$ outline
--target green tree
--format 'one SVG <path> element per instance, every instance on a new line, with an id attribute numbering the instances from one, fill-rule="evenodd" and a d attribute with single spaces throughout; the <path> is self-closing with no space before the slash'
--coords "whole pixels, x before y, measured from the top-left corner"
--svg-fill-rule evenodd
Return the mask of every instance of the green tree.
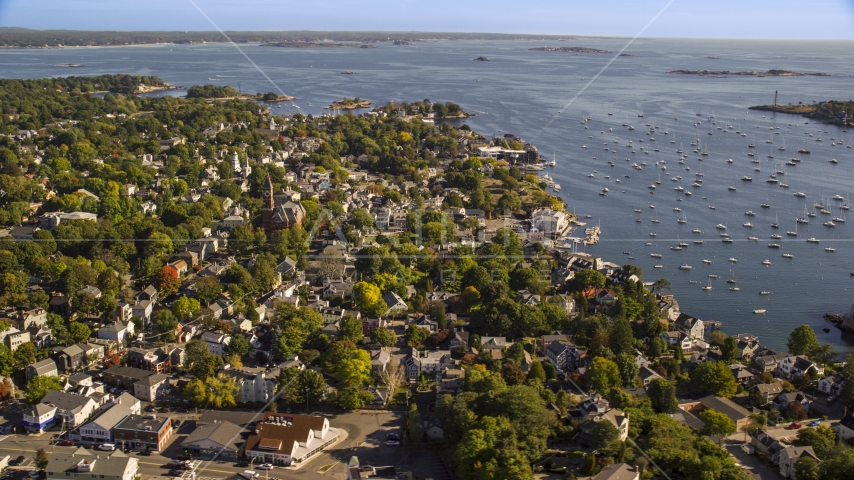
<path id="1" fill-rule="evenodd" d="M 515 365 L 520 366 L 525 362 L 525 350 L 523 344 L 520 342 L 514 342 L 504 353 L 504 361 L 509 362 Z"/>
<path id="2" fill-rule="evenodd" d="M 609 395 L 612 389 L 618 387 L 621 383 L 620 372 L 617 363 L 602 357 L 596 357 L 592 362 L 587 372 L 586 377 L 587 384 L 593 389 L 605 396 Z"/>
<path id="3" fill-rule="evenodd" d="M 819 347 L 819 345 L 814 330 L 808 325 L 804 324 L 796 328 L 791 332 L 787 341 L 787 346 L 790 354 L 795 355 L 809 355 Z"/>
<path id="4" fill-rule="evenodd" d="M 56 376 L 37 376 L 27 384 L 25 392 L 26 392 L 26 400 L 30 405 L 34 405 L 40 402 L 43 397 L 50 391 L 55 390 L 62 390 L 62 386 L 61 379 Z"/>
<path id="5" fill-rule="evenodd" d="M 35 462 L 37 469 L 44 470 L 48 466 L 49 462 L 49 458 L 44 449 L 43 448 L 39 448 L 36 453 L 36 457 Z"/>
<path id="6" fill-rule="evenodd" d="M 604 287 L 606 279 L 604 275 L 595 270 L 586 269 L 576 272 L 573 281 L 576 290 L 581 290 L 592 287 L 595 288 L 600 288 Z"/>
<path id="7" fill-rule="evenodd" d="M 527 376 L 527 380 L 536 384 L 540 384 L 546 381 L 546 374 L 542 362 L 533 362 L 530 367 Z"/>
<path id="8" fill-rule="evenodd" d="M 407 346 L 418 348 L 422 347 L 425 340 L 429 337 L 430 333 L 428 329 L 420 327 L 413 323 L 408 326 L 404 334 L 404 339 Z"/>
<path id="9" fill-rule="evenodd" d="M 410 439 L 416 447 L 422 443 L 424 432 L 423 434 L 422 418 L 415 402 L 410 405 L 407 415 L 407 431 Z"/>
<path id="10" fill-rule="evenodd" d="M 199 299 L 208 305 L 219 297 L 222 291 L 222 288 L 217 278 L 212 276 L 205 276 L 196 281 L 193 286 L 197 294 Z"/>
<path id="11" fill-rule="evenodd" d="M 178 325 L 178 318 L 175 317 L 170 310 L 161 310 L 156 313 L 152 319 L 152 325 L 156 333 L 158 342 L 174 342 L 176 337 L 176 332 Z"/>
<path id="12" fill-rule="evenodd" d="M 635 381 L 639 374 L 639 367 L 633 355 L 625 353 L 617 354 L 615 361 L 618 367 L 623 387 L 628 388 L 634 388 L 635 384 Z"/>
<path id="13" fill-rule="evenodd" d="M 699 364 L 690 374 L 690 378 L 694 386 L 699 390 L 706 393 L 726 398 L 730 398 L 736 394 L 738 386 L 737 381 L 728 367 L 724 362 L 714 362 L 706 361 Z"/>
<path id="14" fill-rule="evenodd" d="M 356 305 L 359 310 L 363 315 L 374 316 L 380 316 L 386 313 L 388 308 L 382 298 L 381 291 L 376 285 L 368 282 L 357 282 L 353 289 L 353 294 Z"/>
<path id="15" fill-rule="evenodd" d="M 699 413 L 701 418 L 705 422 L 704 434 L 712 436 L 714 435 L 726 437 L 736 432 L 736 425 L 734 421 L 729 418 L 726 414 L 710 409 L 706 409 Z"/>
<path id="16" fill-rule="evenodd" d="M 737 342 L 734 337 L 727 337 L 724 341 L 721 350 L 722 356 L 724 361 L 728 363 L 734 363 L 738 358 L 738 346 Z"/>
<path id="17" fill-rule="evenodd" d="M 819 476 L 818 469 L 819 461 L 810 456 L 805 455 L 798 459 L 795 464 L 795 477 L 799 480 L 819 480 L 823 477 Z M 842 477 L 824 477 L 827 478 L 844 478 Z"/>
<path id="18" fill-rule="evenodd" d="M 196 406 L 204 406 L 217 409 L 236 407 L 236 399 L 239 392 L 239 388 L 236 383 L 235 379 L 224 374 L 220 374 L 217 376 L 211 377 L 204 381 L 198 378 L 193 379 L 184 387 L 183 392 L 184 397 Z"/>
<path id="19" fill-rule="evenodd" d="M 502 376 L 507 384 L 508 385 L 520 385 L 525 382 L 527 376 L 517 364 L 507 363 L 503 365 L 501 370 Z"/>
<path id="20" fill-rule="evenodd" d="M 596 450 L 603 452 L 611 451 L 620 441 L 620 431 L 609 421 L 598 421 L 591 431 L 591 446 Z"/>
<path id="21" fill-rule="evenodd" d="M 385 328 L 376 328 L 372 330 L 370 337 L 371 341 L 372 342 L 384 347 L 391 347 L 395 345 L 396 341 L 396 336 L 393 331 Z"/>
<path id="22" fill-rule="evenodd" d="M 248 354 L 251 348 L 251 345 L 248 339 L 243 335 L 238 333 L 231 336 L 231 340 L 229 344 L 226 348 L 227 353 L 239 357 L 243 357 Z"/>
<path id="23" fill-rule="evenodd" d="M 837 437 L 833 429 L 827 426 L 822 425 L 815 428 L 807 428 L 798 430 L 797 439 L 792 443 L 796 446 L 812 446 L 815 453 L 821 459 L 825 459 L 833 450 L 836 446 L 837 442 Z"/>
<path id="24" fill-rule="evenodd" d="M 26 367 L 36 362 L 36 358 L 38 353 L 38 350 L 35 345 L 30 342 L 26 342 L 18 346 L 18 347 L 14 352 L 14 358 L 15 370 L 24 371 Z"/>
<path id="25" fill-rule="evenodd" d="M 650 340 L 649 349 L 647 353 L 650 358 L 654 359 L 659 357 L 667 351 L 667 345 L 665 340 L 660 337 L 656 336 Z"/>
<path id="26" fill-rule="evenodd" d="M 343 387 L 357 387 L 365 384 L 370 380 L 371 366 L 371 358 L 367 351 L 359 349 L 354 349 L 337 361 L 334 367 L 334 375 Z"/>
<path id="27" fill-rule="evenodd" d="M 173 304 L 172 311 L 173 315 L 180 321 L 186 321 L 191 319 L 194 313 L 200 309 L 200 305 L 197 299 L 184 296 L 175 301 Z"/>
<path id="28" fill-rule="evenodd" d="M 676 397 L 676 389 L 674 384 L 664 379 L 656 379 L 649 383 L 647 390 L 647 394 L 650 399 L 652 407 L 661 413 L 670 414 L 675 413 L 678 409 L 678 401 Z"/>
<path id="29" fill-rule="evenodd" d="M 361 344 L 364 338 L 362 321 L 350 315 L 346 315 L 339 323 L 339 328 L 337 335 L 339 340 L 348 340 L 356 344 Z"/>
<path id="30" fill-rule="evenodd" d="M 624 318 L 618 318 L 613 322 L 609 336 L 609 346 L 615 355 L 624 354 L 632 355 L 634 351 L 634 344 L 635 342 L 630 322 Z"/>

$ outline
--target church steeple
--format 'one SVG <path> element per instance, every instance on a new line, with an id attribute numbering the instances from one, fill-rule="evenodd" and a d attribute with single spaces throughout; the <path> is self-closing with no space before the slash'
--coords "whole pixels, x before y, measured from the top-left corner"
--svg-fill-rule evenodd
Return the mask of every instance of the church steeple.
<path id="1" fill-rule="evenodd" d="M 264 209 L 274 210 L 273 186 L 271 178 L 268 173 L 266 177 L 265 183 L 263 191 L 264 199 Z"/>

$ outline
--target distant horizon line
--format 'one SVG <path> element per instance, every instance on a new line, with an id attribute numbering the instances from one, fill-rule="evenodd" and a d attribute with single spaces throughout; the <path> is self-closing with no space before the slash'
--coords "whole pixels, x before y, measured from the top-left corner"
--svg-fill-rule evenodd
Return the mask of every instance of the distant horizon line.
<path id="1" fill-rule="evenodd" d="M 631 38 L 631 35 L 585 34 L 559 33 L 526 33 L 518 32 L 514 33 L 479 31 L 438 31 L 416 30 L 392 30 L 300 29 L 272 30 L 266 29 L 222 29 L 228 33 L 259 34 L 362 34 L 427 35 L 424 40 L 447 40 L 442 38 L 430 38 L 429 36 L 441 35 L 445 36 L 460 35 L 470 36 L 477 35 L 489 35 L 503 38 L 471 38 L 467 40 L 514 40 L 518 41 L 527 40 L 568 40 L 584 38 L 615 39 Z M 104 33 L 110 32 L 131 34 L 135 33 L 190 34 L 208 34 L 221 35 L 219 31 L 197 29 L 175 30 L 139 29 L 135 30 L 115 29 L 75 29 L 37 28 L 0 25 L 0 33 L 10 33 L 15 30 L 30 32 L 71 32 Z M 854 39 L 820 38 L 807 39 L 797 38 L 769 37 L 706 37 L 702 36 L 692 37 L 659 35 L 638 37 L 638 40 L 653 40 L 657 39 L 680 40 L 790 41 L 825 42 L 854 42 Z M 205 43 L 228 43 L 224 38 L 222 41 L 208 41 Z"/>

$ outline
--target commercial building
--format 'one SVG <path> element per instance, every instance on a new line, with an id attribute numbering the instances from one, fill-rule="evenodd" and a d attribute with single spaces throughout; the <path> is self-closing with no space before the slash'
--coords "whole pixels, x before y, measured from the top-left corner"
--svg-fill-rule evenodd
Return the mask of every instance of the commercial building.
<path id="1" fill-rule="evenodd" d="M 339 436 L 338 429 L 330 428 L 328 418 L 317 416 L 283 414 L 267 412 L 263 421 L 258 423 L 255 431 L 246 441 L 245 454 L 256 463 L 269 463 L 277 465 L 286 465 L 303 463 L 336 442 Z"/>
<path id="2" fill-rule="evenodd" d="M 213 423 L 199 425 L 180 445 L 184 452 L 196 458 L 202 458 L 209 459 L 215 456 L 219 459 L 230 461 L 237 460 L 238 454 L 244 442 L 245 429 L 228 421 L 217 421 Z"/>
<path id="3" fill-rule="evenodd" d="M 165 446 L 172 433 L 172 426 L 171 417 L 167 416 L 159 418 L 155 414 L 141 416 L 139 415 L 130 415 L 126 417 L 113 428 L 113 435 L 115 443 L 122 443 L 125 447 L 146 449 L 154 451 L 161 451 Z"/>
<path id="4" fill-rule="evenodd" d="M 108 455 L 96 454 L 83 448 L 79 448 L 71 454 L 63 453 L 54 453 L 50 455 L 48 466 L 45 470 L 45 479 L 53 480 L 134 480 L 138 471 L 138 460 L 127 456 L 117 449 Z"/>

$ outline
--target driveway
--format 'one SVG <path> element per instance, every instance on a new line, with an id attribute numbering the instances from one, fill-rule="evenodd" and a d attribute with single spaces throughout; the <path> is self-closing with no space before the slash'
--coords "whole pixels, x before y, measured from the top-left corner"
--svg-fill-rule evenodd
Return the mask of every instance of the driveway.
<path id="1" fill-rule="evenodd" d="M 724 447 L 736 460 L 738 464 L 742 465 L 746 473 L 753 474 L 756 479 L 763 480 L 780 479 L 777 471 L 767 466 L 761 462 L 758 456 L 745 453 L 741 448 L 742 443 L 726 439 Z"/>

